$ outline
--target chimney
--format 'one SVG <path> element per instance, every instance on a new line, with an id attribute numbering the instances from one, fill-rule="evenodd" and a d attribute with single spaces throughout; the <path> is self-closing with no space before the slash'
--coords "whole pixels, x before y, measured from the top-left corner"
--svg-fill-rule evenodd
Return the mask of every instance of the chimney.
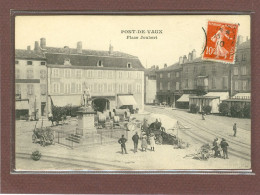
<path id="1" fill-rule="evenodd" d="M 192 54 L 191 51 L 188 55 L 188 61 L 192 61 Z"/>
<path id="2" fill-rule="evenodd" d="M 78 42 L 77 43 L 77 53 L 80 53 L 81 55 L 82 51 L 82 42 L 80 41 Z"/>
<path id="3" fill-rule="evenodd" d="M 155 69 L 155 65 L 154 65 L 150 68 Z"/>
<path id="4" fill-rule="evenodd" d="M 27 51 L 30 51 L 31 50 L 31 46 L 27 46 Z"/>
<path id="5" fill-rule="evenodd" d="M 186 63 L 188 60 L 186 55 L 184 55 L 183 58 L 183 63 Z"/>
<path id="6" fill-rule="evenodd" d="M 110 43 L 109 48 L 109 54 L 112 54 L 113 50 L 113 47 Z"/>
<path id="7" fill-rule="evenodd" d="M 167 68 L 167 64 L 165 62 L 164 67 L 165 68 Z"/>
<path id="8" fill-rule="evenodd" d="M 250 40 L 249 39 L 248 35 L 246 38 L 246 41 Z"/>
<path id="9" fill-rule="evenodd" d="M 40 46 L 42 49 L 46 48 L 46 39 L 45 38 L 41 38 L 40 41 Z"/>
<path id="10" fill-rule="evenodd" d="M 192 60 L 195 60 L 196 58 L 196 50 L 194 48 L 192 51 Z"/>
<path id="11" fill-rule="evenodd" d="M 243 36 L 241 35 L 239 35 L 237 41 L 237 45 L 240 45 L 243 41 Z"/>
<path id="12" fill-rule="evenodd" d="M 40 49 L 39 42 L 37 41 L 35 41 L 35 44 L 34 51 L 40 51 Z"/>
<path id="13" fill-rule="evenodd" d="M 156 69 L 157 70 L 159 70 L 159 66 L 157 64 Z"/>
<path id="14" fill-rule="evenodd" d="M 182 64 L 183 62 L 183 57 L 181 57 L 183 56 L 179 57 L 179 64 Z"/>

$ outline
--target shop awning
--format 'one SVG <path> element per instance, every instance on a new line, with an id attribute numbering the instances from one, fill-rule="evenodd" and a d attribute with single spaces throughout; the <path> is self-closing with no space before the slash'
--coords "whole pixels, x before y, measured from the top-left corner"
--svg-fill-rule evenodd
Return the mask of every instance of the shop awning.
<path id="1" fill-rule="evenodd" d="M 51 96 L 52 101 L 54 106 L 63 107 L 68 105 L 73 106 L 80 106 L 81 104 L 82 99 L 81 95 L 67 95 L 65 96 Z"/>
<path id="2" fill-rule="evenodd" d="M 176 101 L 179 102 L 189 102 L 189 98 L 190 94 L 184 94 Z"/>
<path id="3" fill-rule="evenodd" d="M 137 105 L 137 104 L 134 97 L 132 96 L 134 95 L 124 95 L 122 96 L 118 96 L 118 106 L 121 107 L 119 106 L 130 105 Z"/>
<path id="4" fill-rule="evenodd" d="M 234 99 L 232 98 L 236 99 L 251 99 L 251 93 L 238 93 L 231 98 Z"/>
<path id="5" fill-rule="evenodd" d="M 225 100 L 229 98 L 229 93 L 227 92 L 210 92 L 205 95 L 203 96 L 208 97 L 219 97 L 221 101 L 222 100 Z"/>
<path id="6" fill-rule="evenodd" d="M 17 110 L 29 110 L 29 104 L 28 100 L 22 100 L 20 101 L 16 101 L 15 108 Z"/>

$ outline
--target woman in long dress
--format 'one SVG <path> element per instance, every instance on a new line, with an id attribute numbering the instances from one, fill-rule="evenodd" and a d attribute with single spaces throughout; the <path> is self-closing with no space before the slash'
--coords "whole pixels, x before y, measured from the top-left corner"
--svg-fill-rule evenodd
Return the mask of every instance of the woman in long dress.
<path id="1" fill-rule="evenodd" d="M 150 146 L 152 151 L 156 151 L 154 150 L 155 144 L 155 137 L 153 133 L 152 132 L 149 138 L 150 144 Z"/>
<path id="2" fill-rule="evenodd" d="M 225 49 L 224 44 L 225 46 L 224 37 L 225 37 L 231 40 L 233 39 L 231 38 L 227 35 L 227 32 L 224 25 L 222 25 L 220 29 L 211 39 L 213 42 L 217 42 L 215 44 L 215 52 L 216 58 L 221 57 L 225 56 L 224 57 L 225 59 L 227 58 L 227 54 L 230 53 Z"/>

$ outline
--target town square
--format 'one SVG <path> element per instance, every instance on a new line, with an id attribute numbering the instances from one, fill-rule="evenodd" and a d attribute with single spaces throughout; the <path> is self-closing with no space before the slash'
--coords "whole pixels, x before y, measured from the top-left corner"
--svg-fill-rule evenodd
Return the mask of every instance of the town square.
<path id="1" fill-rule="evenodd" d="M 133 17 L 119 16 L 85 16 L 79 17 L 67 16 L 67 20 L 61 17 L 27 17 L 19 16 L 16 20 L 16 42 L 14 58 L 15 78 L 15 171 L 126 171 L 223 170 L 251 170 L 251 71 L 250 16 L 196 16 L 191 20 L 184 16 Z M 45 30 L 39 31 L 40 26 L 46 26 Z M 121 30 L 123 29 L 148 29 L 144 30 Z M 29 33 L 32 37 L 23 38 Z M 206 25 L 215 24 L 214 28 Z M 138 19 L 140 23 L 133 23 Z M 28 26 L 28 22 L 35 25 Z"/>

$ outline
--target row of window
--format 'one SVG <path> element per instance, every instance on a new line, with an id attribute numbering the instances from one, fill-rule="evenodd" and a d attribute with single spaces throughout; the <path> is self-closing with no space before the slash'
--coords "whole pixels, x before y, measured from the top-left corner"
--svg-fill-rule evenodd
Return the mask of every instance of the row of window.
<path id="1" fill-rule="evenodd" d="M 97 65 L 99 67 L 103 67 L 103 61 L 102 60 L 98 60 Z M 128 68 L 132 68 L 132 64 L 129 62 L 128 61 L 126 67 Z"/>
<path id="2" fill-rule="evenodd" d="M 175 90 L 180 90 L 180 84 L 181 83 L 177 82 L 175 84 Z M 167 85 L 167 90 L 171 90 L 171 84 L 169 81 Z M 163 85 L 161 81 L 160 84 L 160 90 L 163 90 Z"/>
<path id="3" fill-rule="evenodd" d="M 243 75 L 247 75 L 247 67 L 245 66 L 238 67 L 236 66 L 234 67 L 233 68 L 233 75 L 239 75 L 239 67 L 240 69 L 240 74 Z M 198 73 L 198 67 L 194 67 L 192 68 L 188 67 L 184 67 L 183 70 L 184 73 L 187 74 L 190 72 L 188 71 L 192 71 L 192 73 Z M 207 74 L 206 73 L 206 69 L 205 66 L 202 66 L 200 69 L 200 73 L 203 75 Z M 228 71 L 228 65 L 227 65 L 223 67 L 223 73 L 227 73 Z M 215 74 L 217 72 L 216 67 L 217 66 L 212 66 L 212 73 Z M 168 73 L 167 73 L 167 77 L 170 78 L 172 77 L 170 76 L 174 74 Z M 179 72 L 175 72 L 175 77 L 179 77 Z M 163 73 L 160 73 L 160 78 L 163 78 Z"/>
<path id="4" fill-rule="evenodd" d="M 176 72 L 174 73 L 175 77 L 178 77 L 176 78 L 180 77 L 180 72 Z M 174 74 L 168 73 L 167 73 L 167 77 L 170 78 L 172 77 L 170 76 Z M 163 73 L 160 73 L 160 78 L 163 78 Z"/>
<path id="5" fill-rule="evenodd" d="M 32 84 L 27 84 L 27 91 L 26 89 L 27 95 L 32 95 L 36 94 L 35 91 L 35 86 Z M 47 91 L 47 89 L 46 84 L 40 84 L 40 87 L 41 95 L 46 95 Z M 17 95 L 21 95 L 21 84 L 16 84 L 15 88 L 15 92 Z"/>
<path id="6" fill-rule="evenodd" d="M 239 90 L 246 90 L 244 91 L 249 90 L 249 85 L 247 80 L 243 80 L 241 81 L 235 81 L 234 84 L 234 90 L 238 91 Z"/>
<path id="7" fill-rule="evenodd" d="M 247 75 L 247 67 L 246 66 L 242 66 L 241 68 L 240 66 L 240 74 L 243 75 Z M 239 75 L 239 67 L 234 67 L 233 70 L 233 75 Z"/>
<path id="8" fill-rule="evenodd" d="M 66 94 L 75 93 L 81 93 L 88 87 L 91 93 L 92 92 L 109 92 L 128 93 L 141 93 L 142 89 L 141 84 L 134 84 L 120 83 L 116 84 L 108 83 L 96 83 L 92 84 L 80 83 L 53 83 L 52 86 L 51 92 L 54 93 L 68 93 Z"/>
<path id="9" fill-rule="evenodd" d="M 247 59 L 247 54 L 246 53 L 242 53 L 241 58 L 238 57 L 238 55 L 236 55 L 235 60 L 236 62 L 241 60 L 240 59 L 242 60 L 240 61 L 246 61 Z"/>
<path id="10" fill-rule="evenodd" d="M 57 78 L 63 77 L 68 78 L 82 78 L 83 76 L 87 78 L 113 78 L 116 76 L 118 77 L 116 78 L 135 78 L 140 79 L 142 78 L 142 74 L 141 72 L 125 71 L 118 71 L 116 75 L 114 71 L 96 70 L 84 70 L 66 69 L 61 69 L 53 68 L 52 71 L 52 77 Z"/>
<path id="11" fill-rule="evenodd" d="M 198 86 L 204 87 L 208 87 L 209 83 L 209 82 L 208 78 L 200 78 L 202 79 L 197 79 L 193 80 L 189 79 L 185 79 L 183 83 L 183 88 L 185 89 L 192 88 L 196 88 Z M 223 89 L 227 89 L 228 87 L 228 78 L 229 77 L 226 76 L 222 77 L 222 87 Z M 216 89 L 217 84 L 216 86 L 217 79 L 218 78 L 214 77 L 210 79 L 211 87 L 212 89 Z M 180 84 L 181 83 L 177 82 L 175 84 L 175 90 L 179 90 L 180 88 Z M 171 82 L 168 82 L 167 86 L 167 90 L 171 90 Z M 160 84 L 160 90 L 163 90 L 163 85 L 161 81 Z"/>
<path id="12" fill-rule="evenodd" d="M 36 61 L 29 61 L 31 60 L 25 62 L 27 63 L 25 64 L 29 65 L 33 65 Z M 17 65 L 21 63 L 20 62 L 19 60 L 15 60 L 15 64 Z M 41 65 L 46 65 L 46 62 L 45 61 L 41 61 L 40 64 Z"/>
<path id="13" fill-rule="evenodd" d="M 34 70 L 32 69 L 27 69 L 26 72 L 26 78 L 28 79 L 32 79 L 36 78 L 34 76 Z M 46 79 L 47 75 L 47 71 L 45 70 L 40 70 L 40 79 L 44 79 L 42 80 Z M 21 75 L 20 69 L 17 69 L 16 67 L 15 72 L 15 77 L 16 79 L 20 79 L 22 78 Z"/>

